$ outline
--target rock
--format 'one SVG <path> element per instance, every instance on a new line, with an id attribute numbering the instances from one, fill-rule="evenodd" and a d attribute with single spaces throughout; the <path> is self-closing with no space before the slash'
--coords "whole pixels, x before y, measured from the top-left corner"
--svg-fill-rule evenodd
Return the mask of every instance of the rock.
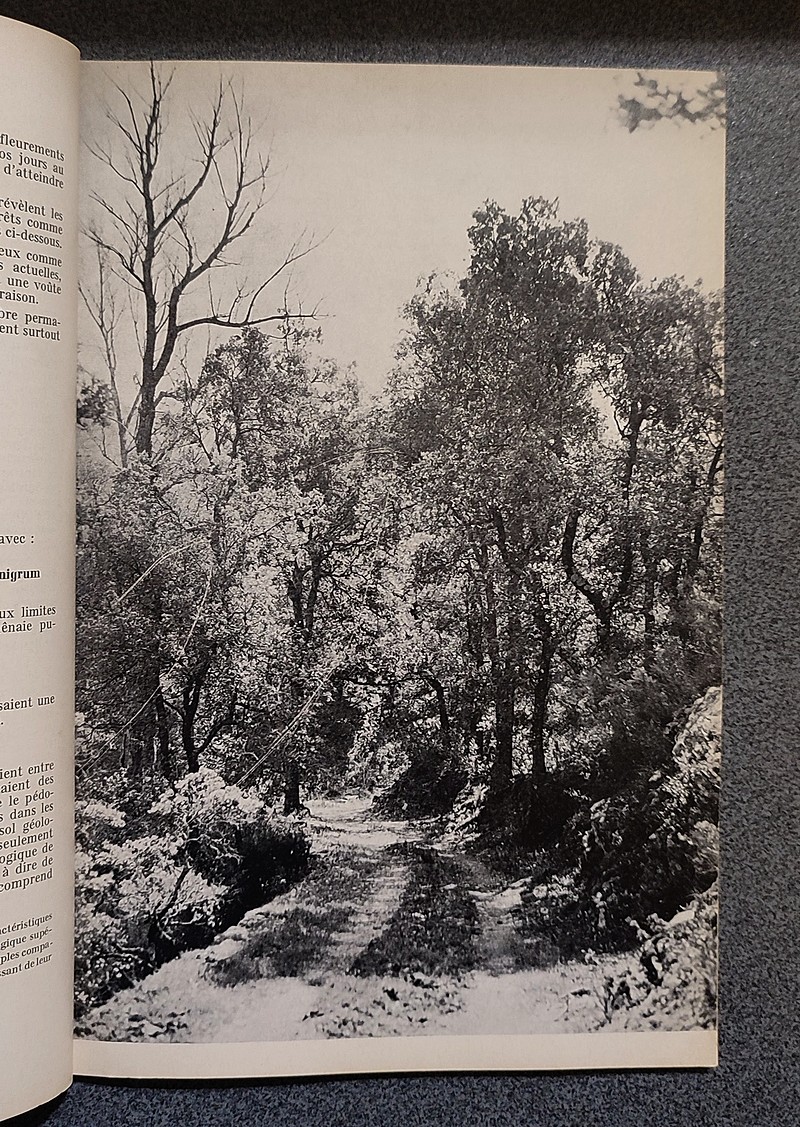
<path id="1" fill-rule="evenodd" d="M 239 940 L 221 937 L 214 947 L 208 950 L 205 954 L 204 961 L 211 964 L 223 961 L 231 957 L 238 952 L 241 944 Z"/>

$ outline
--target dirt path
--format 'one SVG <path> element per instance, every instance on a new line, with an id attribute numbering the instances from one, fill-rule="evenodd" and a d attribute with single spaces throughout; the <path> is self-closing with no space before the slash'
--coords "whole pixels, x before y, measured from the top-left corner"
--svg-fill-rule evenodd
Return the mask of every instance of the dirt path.
<path id="1" fill-rule="evenodd" d="M 292 1040 L 306 1038 L 426 1033 L 488 1033 L 563 1032 L 591 1027 L 599 1016 L 596 968 L 574 965 L 547 970 L 519 970 L 523 942 L 514 925 L 513 910 L 519 901 L 519 885 L 505 888 L 478 859 L 431 845 L 420 827 L 369 816 L 370 798 L 352 797 L 313 803 L 305 827 L 312 839 L 316 862 L 310 874 L 289 892 L 252 911 L 204 950 L 187 952 L 87 1015 L 84 1025 L 90 1036 L 107 1039 L 207 1042 Z"/>

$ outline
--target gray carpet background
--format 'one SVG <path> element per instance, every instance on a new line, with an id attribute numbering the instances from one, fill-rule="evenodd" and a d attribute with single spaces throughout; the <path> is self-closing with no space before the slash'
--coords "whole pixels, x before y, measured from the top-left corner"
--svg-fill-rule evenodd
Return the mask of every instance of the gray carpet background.
<path id="1" fill-rule="evenodd" d="M 75 41 L 87 58 L 158 57 L 261 58 L 724 68 L 729 76 L 727 283 L 727 510 L 725 742 L 724 750 L 721 1065 L 716 1071 L 503 1075 L 445 1075 L 169 1086 L 77 1082 L 65 1098 L 13 1122 L 16 1126 L 91 1127 L 98 1125 L 289 1127 L 487 1125 L 542 1127 L 605 1125 L 794 1127 L 800 1119 L 800 848 L 800 412 L 798 220 L 800 209 L 800 10 L 791 3 L 654 4 L 609 0 L 601 9 L 567 0 L 547 6 L 535 0 L 398 0 L 312 0 L 144 1 L 108 6 L 98 0 L 0 0 L 0 13 L 38 24 Z"/>

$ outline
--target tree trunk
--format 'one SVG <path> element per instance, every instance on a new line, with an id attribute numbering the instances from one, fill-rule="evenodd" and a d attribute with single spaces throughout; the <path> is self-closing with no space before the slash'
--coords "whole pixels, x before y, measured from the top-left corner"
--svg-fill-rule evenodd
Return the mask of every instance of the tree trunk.
<path id="1" fill-rule="evenodd" d="M 129 732 L 127 766 L 128 779 L 132 787 L 141 789 L 146 771 L 152 770 L 158 729 L 156 710 L 156 702 L 160 689 L 160 682 L 158 662 L 150 655 L 145 655 L 138 695 L 142 703 L 137 714 L 130 725 Z"/>
<path id="2" fill-rule="evenodd" d="M 485 546 L 481 545 L 481 565 L 486 601 L 486 637 L 492 678 L 495 728 L 495 754 L 491 771 L 491 786 L 494 791 L 501 792 L 507 789 L 510 784 L 513 772 L 513 739 L 515 700 L 515 685 L 508 657 L 501 659 L 495 592 L 488 562 L 488 556 Z"/>
<path id="3" fill-rule="evenodd" d="M 611 637 L 612 609 L 610 606 L 602 609 L 597 615 L 597 643 L 598 653 L 601 659 L 607 658 L 610 652 L 611 646 Z"/>
<path id="4" fill-rule="evenodd" d="M 128 782 L 133 790 L 142 790 L 144 774 L 144 765 L 152 753 L 152 741 L 153 729 L 151 717 L 145 714 L 147 710 L 131 724 L 127 744 L 127 770 Z"/>
<path id="5" fill-rule="evenodd" d="M 157 765 L 162 776 L 170 782 L 174 781 L 175 776 L 170 747 L 169 721 L 162 691 L 160 686 L 154 701 L 155 707 L 158 735 Z"/>
<path id="6" fill-rule="evenodd" d="M 196 773 L 199 769 L 199 759 L 194 738 L 194 717 L 189 715 L 183 715 L 181 727 L 183 749 L 186 762 L 187 770 L 189 774 Z"/>
<path id="7" fill-rule="evenodd" d="M 452 744 L 451 727 L 445 691 L 443 685 L 436 676 L 428 671 L 424 671 L 420 675 L 423 681 L 434 690 L 436 698 L 442 746 L 445 761 L 448 765 L 452 758 Z"/>
<path id="8" fill-rule="evenodd" d="M 491 781 L 492 789 L 499 794 L 510 787 L 513 774 L 513 743 L 515 712 L 515 685 L 512 676 L 502 677 L 495 682 L 494 702 L 495 708 L 495 753 Z"/>
<path id="9" fill-rule="evenodd" d="M 152 452 L 152 438 L 155 420 L 155 409 L 154 390 L 147 383 L 143 383 L 138 414 L 135 438 L 136 453 L 150 455 Z"/>
<path id="10" fill-rule="evenodd" d="M 288 815 L 301 809 L 300 794 L 300 768 L 296 761 L 290 760 L 286 763 L 285 770 L 284 793 L 284 803 L 283 814 Z"/>
<path id="11" fill-rule="evenodd" d="M 628 443 L 622 477 L 622 485 L 623 499 L 627 509 L 629 503 L 632 480 L 638 457 L 638 447 L 642 426 L 645 420 L 645 405 L 639 400 L 635 400 L 630 404 L 629 413 L 629 422 Z"/>
<path id="12" fill-rule="evenodd" d="M 577 567 L 574 557 L 574 549 L 580 515 L 576 509 L 568 516 L 562 541 L 561 558 L 568 579 L 591 605 L 597 622 L 597 643 L 599 655 L 603 659 L 607 658 L 611 652 L 612 625 L 614 610 L 620 600 L 628 594 L 633 574 L 633 552 L 629 537 L 626 539 L 618 582 L 614 590 L 607 596 L 600 590 L 593 587 Z"/>
<path id="13" fill-rule="evenodd" d="M 531 727 L 531 745 L 533 776 L 539 781 L 546 776 L 545 743 L 549 696 L 552 677 L 552 660 L 555 649 L 552 627 L 548 624 L 543 630 L 540 664 L 534 687 Z"/>
<path id="14" fill-rule="evenodd" d="M 119 444 L 120 460 L 121 467 L 125 469 L 128 465 L 128 436 L 126 424 L 124 418 L 113 366 L 109 362 L 109 374 L 118 440 Z"/>
<path id="15" fill-rule="evenodd" d="M 641 555 L 644 566 L 644 577 L 642 611 L 643 621 L 643 657 L 645 669 L 649 669 L 653 662 L 655 643 L 655 601 L 656 563 L 650 550 L 648 531 L 644 530 L 641 536 Z"/>
<path id="16" fill-rule="evenodd" d="M 195 725 L 203 686 L 209 667 L 207 662 L 203 662 L 188 678 L 182 693 L 181 732 L 182 745 L 188 773 L 196 773 L 199 769 L 199 753 L 196 742 Z"/>

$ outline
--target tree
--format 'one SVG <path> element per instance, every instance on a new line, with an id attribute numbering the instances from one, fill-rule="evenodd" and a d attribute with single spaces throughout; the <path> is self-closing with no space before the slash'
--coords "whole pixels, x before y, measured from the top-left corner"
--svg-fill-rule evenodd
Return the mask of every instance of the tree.
<path id="1" fill-rule="evenodd" d="M 509 787 L 514 771 L 514 746 L 518 712 L 523 695 L 530 694 L 529 745 L 533 774 L 545 774 L 544 733 L 557 631 L 551 612 L 552 570 L 549 566 L 568 494 L 568 474 L 560 448 L 585 441 L 597 424 L 589 397 L 590 375 L 583 361 L 594 339 L 597 300 L 583 268 L 590 248 L 585 224 L 557 221 L 555 207 L 544 200 L 528 200 L 517 218 L 490 203 L 474 216 L 471 265 L 457 295 L 430 286 L 408 306 L 412 325 L 405 366 L 395 381 L 397 424 L 438 534 L 449 529 L 451 561 L 467 582 L 479 632 L 470 642 L 486 658 L 492 698 L 494 739 L 493 784 L 499 794 Z"/>
<path id="2" fill-rule="evenodd" d="M 220 83 L 205 119 L 192 116 L 195 152 L 170 153 L 167 105 L 172 80 L 151 63 L 147 93 L 139 98 L 116 86 L 120 108 L 109 107 L 106 116 L 113 129 L 112 139 L 90 142 L 89 153 L 110 169 L 119 192 L 108 198 L 96 192 L 91 197 L 99 215 L 88 234 L 98 251 L 98 276 L 95 290 L 83 299 L 102 339 L 104 356 L 114 396 L 121 460 L 125 464 L 131 443 L 138 454 L 151 454 L 156 413 L 180 338 L 202 326 L 233 330 L 304 316 L 300 310 L 268 311 L 263 307 L 270 285 L 309 249 L 297 243 L 267 268 L 256 284 L 236 283 L 226 299 L 215 281 L 219 268 L 232 265 L 231 252 L 250 231 L 265 202 L 268 162 L 256 149 L 252 120 L 246 115 L 241 98 L 230 86 Z M 140 354 L 137 395 L 127 415 L 120 405 L 115 339 L 122 308 L 109 289 L 113 276 L 126 286 Z"/>
<path id="3" fill-rule="evenodd" d="M 718 309 L 705 295 L 675 279 L 645 285 L 620 249 L 592 239 L 584 223 L 560 221 L 554 204 L 528 199 L 519 215 L 509 215 L 492 202 L 474 216 L 471 265 L 457 292 L 431 280 L 408 305 L 410 331 L 391 392 L 391 429 L 414 501 L 409 521 L 424 539 L 416 551 L 414 604 L 423 620 L 412 634 L 439 638 L 427 651 L 448 656 L 437 675 L 453 715 L 461 714 L 456 685 L 469 686 L 474 700 L 490 702 L 491 786 L 497 796 L 508 794 L 521 771 L 533 779 L 528 825 L 535 826 L 556 766 L 550 732 L 557 723 L 565 749 L 585 725 L 623 732 L 625 709 L 639 708 L 635 689 L 629 699 L 619 683 L 659 670 L 677 710 L 706 685 L 714 600 L 718 576 L 718 479 L 721 463 Z M 449 587 L 444 603 L 464 607 L 459 622 L 446 624 L 435 591 Z M 571 709 L 589 685 L 588 709 Z M 485 714 L 471 721 L 473 731 L 485 726 Z M 451 654 L 461 650 L 469 672 Z M 669 650 L 677 637 L 682 656 Z M 550 716 L 555 691 L 558 716 Z M 648 714 L 642 727 L 659 723 Z"/>
<path id="4" fill-rule="evenodd" d="M 708 86 L 692 89 L 674 89 L 659 78 L 645 72 L 638 72 L 631 92 L 618 96 L 618 111 L 621 120 L 630 133 L 645 125 L 651 125 L 664 120 L 694 124 L 706 124 L 712 129 L 724 127 L 726 123 L 726 88 L 724 78 L 720 73 Z"/>
<path id="5" fill-rule="evenodd" d="M 354 641 L 350 628 L 365 581 L 363 571 L 371 534 L 360 522 L 359 503 L 365 467 L 358 456 L 360 428 L 357 386 L 329 365 L 312 364 L 307 353 L 308 333 L 286 324 L 277 343 L 252 326 L 214 351 L 207 359 L 197 385 L 183 387 L 186 416 L 200 460 L 218 482 L 213 519 L 220 541 L 233 521 L 249 540 L 256 528 L 268 526 L 252 549 L 251 567 L 269 568 L 283 662 L 277 677 L 283 688 L 272 708 L 272 723 L 261 729 L 268 747 L 275 743 L 275 761 L 286 777 L 286 812 L 298 807 L 300 771 L 313 766 L 312 730 L 321 724 L 319 714 L 328 704 L 333 711 L 347 713 L 336 675 Z M 242 514 L 249 511 L 251 526 L 242 530 Z M 336 682 L 333 701 L 326 699 L 330 682 Z M 234 569 L 241 579 L 241 560 Z"/>

